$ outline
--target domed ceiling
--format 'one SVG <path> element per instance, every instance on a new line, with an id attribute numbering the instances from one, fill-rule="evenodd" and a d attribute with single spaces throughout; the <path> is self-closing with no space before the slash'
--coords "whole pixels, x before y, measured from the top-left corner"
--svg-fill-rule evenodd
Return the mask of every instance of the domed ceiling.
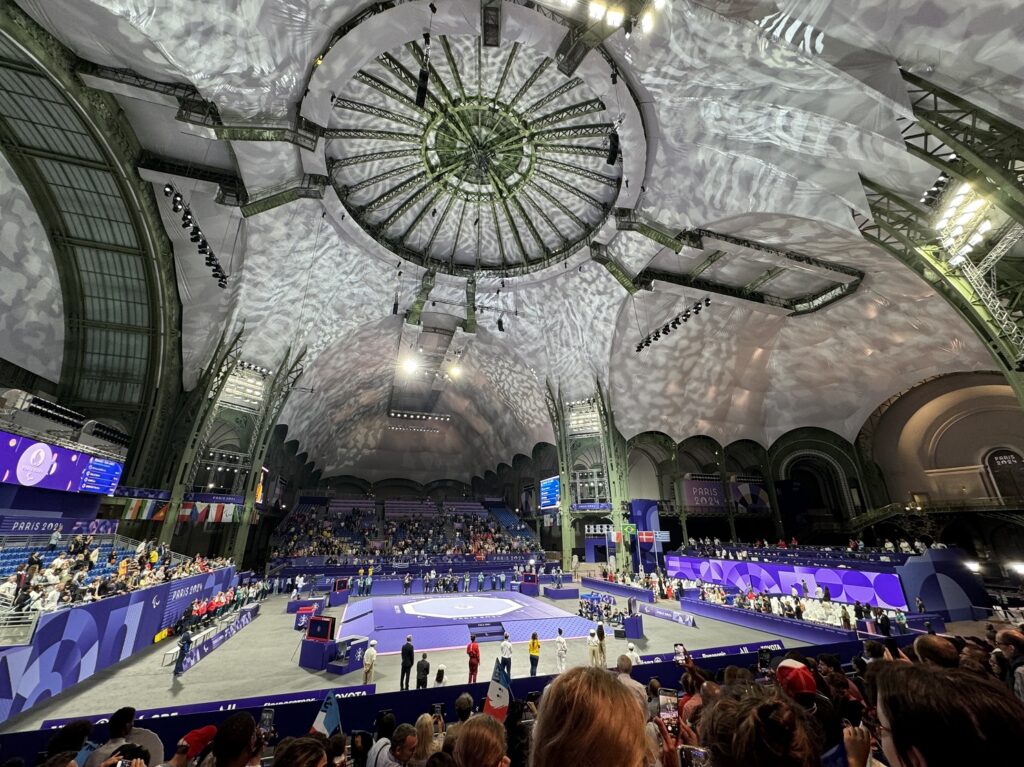
<path id="1" fill-rule="evenodd" d="M 304 374 L 281 419 L 325 474 L 467 479 L 553 438 L 544 397 L 580 398 L 606 388 L 625 436 L 657 429 L 679 440 L 702 432 L 725 443 L 746 437 L 766 444 L 791 428 L 819 425 L 851 438 L 881 401 L 931 375 L 993 367 L 983 343 L 926 282 L 862 237 L 853 216 L 870 216 L 861 178 L 869 178 L 915 200 L 935 182 L 935 170 L 907 152 L 901 131 L 913 116 L 898 63 L 915 69 L 1012 120 L 1020 117 L 1021 39 L 1003 31 L 1011 3 L 873 0 L 852 7 L 796 0 L 775 5 L 754 0 L 637 3 L 628 31 L 614 4 L 556 1 L 323 2 L 319 0 L 133 3 L 110 0 L 17 0 L 18 5 L 83 59 L 82 80 L 115 95 L 148 153 L 139 173 L 153 183 L 174 248 L 183 312 L 184 385 L 192 387 L 224 329 L 244 326 L 244 358 L 271 369 L 303 351 Z M 217 289 L 161 190 L 169 180 L 184 193 L 228 276 L 226 290 Z M 711 303 L 685 323 L 671 321 L 707 296 Z"/>

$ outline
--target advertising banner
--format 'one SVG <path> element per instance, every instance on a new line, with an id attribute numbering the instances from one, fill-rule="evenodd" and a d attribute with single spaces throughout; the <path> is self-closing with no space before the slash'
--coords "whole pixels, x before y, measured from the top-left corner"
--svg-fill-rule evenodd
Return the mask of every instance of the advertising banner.
<path id="1" fill-rule="evenodd" d="M 192 647 L 186 656 L 182 664 L 182 671 L 186 671 L 219 647 L 225 642 L 251 623 L 259 615 L 259 604 L 250 604 L 241 608 L 237 618 L 225 628 L 211 637 Z"/>
<path id="2" fill-rule="evenodd" d="M 737 512 L 756 513 L 765 513 L 770 511 L 770 500 L 766 487 L 761 482 L 744 482 L 730 481 L 729 485 L 731 497 Z"/>
<path id="3" fill-rule="evenodd" d="M 802 593 L 805 585 L 810 594 L 814 593 L 817 586 L 828 587 L 832 601 L 850 603 L 856 601 L 873 606 L 906 611 L 907 605 L 900 576 L 895 573 L 846 568 L 836 568 L 794 565 L 783 563 L 694 558 L 674 555 L 666 555 L 666 568 L 670 577 L 698 580 L 708 583 L 734 587 L 744 591 L 750 589 L 771 594 L 790 595 L 794 586 Z"/>
<path id="4" fill-rule="evenodd" d="M 693 628 L 696 624 L 694 617 L 690 614 L 651 604 L 639 603 L 638 608 L 640 613 L 646 615 L 674 622 L 681 625 Z"/>
<path id="5" fill-rule="evenodd" d="M 699 479 L 683 479 L 684 503 L 689 511 L 704 513 L 726 513 L 726 503 L 724 487 L 720 481 Z"/>
<path id="6" fill-rule="evenodd" d="M 102 519 L 85 520 L 70 518 L 38 516 L 0 516 L 0 534 L 17 535 L 47 535 L 58 529 L 64 536 L 83 535 L 105 535 L 117 533 L 118 520 Z"/>
<path id="7" fill-rule="evenodd" d="M 160 490 L 154 489 L 119 486 L 114 493 L 114 497 L 122 497 L 169 501 L 172 493 L 168 490 Z"/>
<path id="8" fill-rule="evenodd" d="M 137 710 L 135 716 L 136 721 L 238 710 L 268 707 L 277 708 L 294 704 L 302 704 L 322 701 L 326 690 L 318 690 L 266 695 L 254 697 L 189 704 L 161 708 Z M 106 724 L 113 712 L 97 715 L 45 720 L 40 729 L 57 729 L 74 721 L 87 720 L 94 724 Z M 336 698 L 340 700 L 374 695 L 376 691 L 375 684 L 359 686 L 332 688 Z"/>

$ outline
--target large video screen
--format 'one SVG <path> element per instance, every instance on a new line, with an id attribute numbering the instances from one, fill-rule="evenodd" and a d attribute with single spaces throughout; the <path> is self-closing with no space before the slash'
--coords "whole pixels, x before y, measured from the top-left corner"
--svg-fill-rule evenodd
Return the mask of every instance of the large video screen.
<path id="1" fill-rule="evenodd" d="M 540 483 L 540 509 L 549 509 L 558 508 L 560 503 L 560 481 L 558 476 L 554 476 L 546 479 L 542 479 Z"/>
<path id="2" fill-rule="evenodd" d="M 906 611 L 908 607 L 901 580 L 897 573 L 845 568 L 833 568 L 792 565 L 783 563 L 704 559 L 674 555 L 666 555 L 666 569 L 670 576 L 739 588 L 744 591 L 748 589 L 773 594 L 790 595 L 794 585 L 802 592 L 804 583 L 812 596 L 818 585 L 828 586 L 832 601 L 848 603 L 856 601 L 873 606 Z"/>
<path id="3" fill-rule="evenodd" d="M 122 463 L 57 446 L 0 430 L 0 482 L 67 492 L 79 492 L 111 495 L 118 484 L 123 468 Z"/>

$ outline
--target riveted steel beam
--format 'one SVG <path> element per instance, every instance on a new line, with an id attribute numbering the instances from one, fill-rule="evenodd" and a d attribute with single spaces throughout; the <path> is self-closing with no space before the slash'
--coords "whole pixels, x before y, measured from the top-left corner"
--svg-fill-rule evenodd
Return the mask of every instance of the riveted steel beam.
<path id="1" fill-rule="evenodd" d="M 620 182 L 618 178 L 608 176 L 586 168 L 577 165 L 573 165 L 545 158 L 541 158 L 537 161 L 543 165 L 585 178 L 613 188 L 617 188 Z"/>
<path id="2" fill-rule="evenodd" d="M 769 268 L 769 269 L 743 286 L 742 290 L 745 292 L 752 292 L 763 286 L 784 272 L 786 268 L 779 266 Z"/>
<path id="3" fill-rule="evenodd" d="M 524 117 L 537 111 L 547 104 L 570 92 L 584 83 L 581 78 L 572 78 L 545 95 L 531 103 L 522 113 Z"/>
<path id="4" fill-rule="evenodd" d="M 544 180 L 554 185 L 575 196 L 579 199 L 602 211 L 606 210 L 606 205 L 596 198 L 574 186 L 558 178 L 538 169 L 534 175 L 539 178 Z"/>
<path id="5" fill-rule="evenodd" d="M 578 117 L 603 111 L 606 109 L 604 102 L 599 99 L 595 98 L 587 101 L 574 104 L 542 116 L 531 122 L 529 126 L 531 130 L 538 130 Z"/>
<path id="6" fill-rule="evenodd" d="M 414 149 L 394 150 L 366 153 L 343 158 L 328 158 L 327 164 L 329 174 L 333 174 L 336 169 L 371 162 L 375 162 L 381 160 L 405 158 L 415 156 L 420 156 L 421 152 L 419 148 Z"/>
<path id="7" fill-rule="evenodd" d="M 404 115 L 373 105 L 367 104 L 350 99 L 338 97 L 334 102 L 336 108 L 371 115 L 386 120 L 403 124 L 421 130 L 425 130 L 427 124 L 414 118 Z"/>
<path id="8" fill-rule="evenodd" d="M 530 74 L 517 91 L 507 106 L 512 110 L 527 91 L 531 88 L 552 62 L 551 58 L 545 57 L 535 69 Z"/>

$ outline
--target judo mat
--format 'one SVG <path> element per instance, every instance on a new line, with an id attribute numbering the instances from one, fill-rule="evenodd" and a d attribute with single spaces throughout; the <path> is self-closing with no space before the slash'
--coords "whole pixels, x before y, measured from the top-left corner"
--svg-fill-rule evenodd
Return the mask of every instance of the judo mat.
<path id="1" fill-rule="evenodd" d="M 349 604 L 343 617 L 339 635 L 365 635 L 376 639 L 378 652 L 387 653 L 399 651 L 409 633 L 417 650 L 433 650 L 463 647 L 469 640 L 471 631 L 485 623 L 488 628 L 487 634 L 494 634 L 498 623 L 514 642 L 527 642 L 534 631 L 542 641 L 553 639 L 561 627 L 566 638 L 585 637 L 596 624 L 541 601 L 515 592 L 420 595 L 365 598 Z"/>

